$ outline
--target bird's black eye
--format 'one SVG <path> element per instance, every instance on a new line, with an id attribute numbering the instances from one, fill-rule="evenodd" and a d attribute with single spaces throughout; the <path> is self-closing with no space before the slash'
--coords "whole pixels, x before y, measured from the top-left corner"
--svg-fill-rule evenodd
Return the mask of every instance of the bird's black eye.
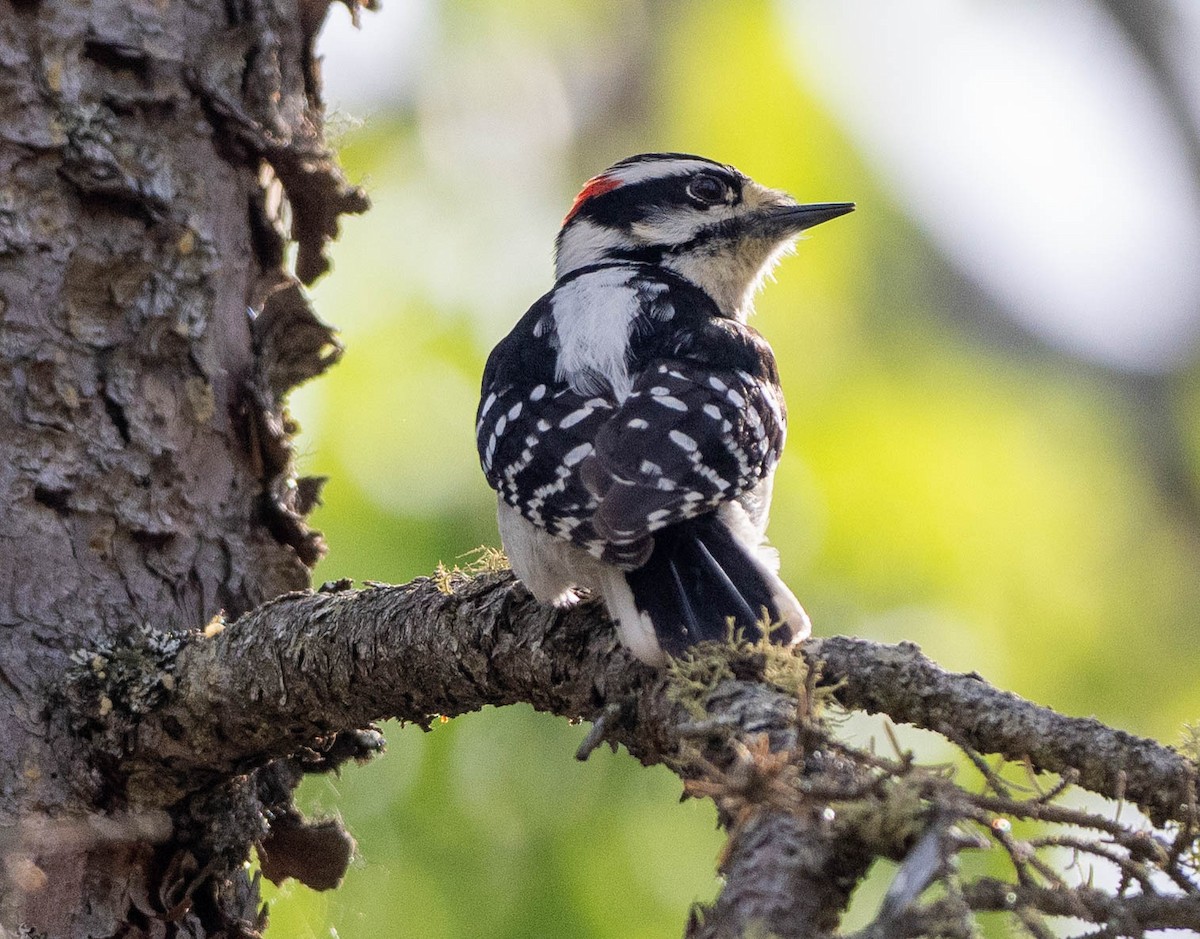
<path id="1" fill-rule="evenodd" d="M 719 179 L 707 174 L 697 176 L 688 183 L 687 190 L 687 195 L 698 204 L 705 206 L 710 206 L 722 203 L 726 200 L 728 189 L 727 185 Z"/>

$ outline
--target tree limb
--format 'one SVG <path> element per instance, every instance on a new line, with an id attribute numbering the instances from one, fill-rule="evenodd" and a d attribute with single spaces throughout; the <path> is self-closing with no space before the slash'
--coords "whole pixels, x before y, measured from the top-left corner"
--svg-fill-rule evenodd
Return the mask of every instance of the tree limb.
<path id="1" fill-rule="evenodd" d="M 1089 822 L 1090 816 L 1005 796 L 976 796 L 956 807 L 954 782 L 934 775 L 908 777 L 913 763 L 878 759 L 838 745 L 816 715 L 824 699 L 939 732 L 976 751 L 1029 760 L 1038 769 L 1074 775 L 1082 786 L 1112 798 L 1136 801 L 1158 824 L 1172 819 L 1194 833 L 1194 765 L 1169 747 L 1106 727 L 1095 720 L 1064 717 L 988 685 L 980 676 L 947 673 L 907 643 L 892 646 L 843 637 L 809 641 L 798 656 L 777 648 L 737 647 L 660 670 L 641 665 L 620 647 L 602 610 L 592 603 L 561 612 L 538 605 L 508 571 L 350 590 L 347 583 L 281 597 L 227 625 L 219 621 L 188 637 L 162 664 L 160 697 L 152 708 L 122 699 L 120 687 L 97 685 L 96 668 L 80 668 L 81 693 L 109 701 L 105 734 L 125 742 L 129 793 L 160 807 L 265 764 L 327 760 L 324 766 L 372 748 L 346 745 L 347 733 L 389 716 L 428 727 L 432 719 L 520 701 L 556 715 L 600 721 L 582 755 L 602 741 L 620 743 L 645 764 L 664 763 L 684 779 L 689 794 L 712 797 L 731 839 L 722 866 L 727 885 L 713 908 L 693 915 L 689 937 L 740 936 L 752 923 L 782 937 L 831 936 L 852 890 L 878 855 L 901 860 L 928 825 L 930 807 L 985 826 L 992 810 L 1016 817 Z M 1026 850 L 1001 831 L 994 839 L 1019 855 Z"/>
<path id="2" fill-rule="evenodd" d="M 845 636 L 811 641 L 803 650 L 809 663 L 820 668 L 823 681 L 833 684 L 838 701 L 849 708 L 887 714 L 894 720 L 937 732 L 978 751 L 1017 760 L 1028 758 L 1036 769 L 1056 773 L 1078 771 L 1077 785 L 1110 798 L 1130 800 L 1140 806 L 1157 825 L 1170 820 L 1184 821 L 1194 809 L 1196 765 L 1169 746 L 1107 726 L 1093 718 L 1070 718 L 991 686 L 976 673 L 958 674 L 946 672 L 922 654 L 915 644 L 883 645 Z"/>
<path id="3" fill-rule="evenodd" d="M 619 647 L 602 611 L 589 603 L 563 613 L 540 606 L 508 573 L 457 581 L 453 593 L 443 593 L 432 580 L 335 592 L 289 594 L 256 609 L 211 638 L 191 641 L 173 664 L 175 690 L 166 704 L 138 724 L 135 760 L 156 773 L 166 767 L 186 776 L 203 770 L 219 774 L 290 753 L 315 740 L 389 716 L 425 726 L 434 714 L 454 715 L 520 701 L 564 717 L 595 719 L 607 703 L 622 703 L 624 718 L 611 724 L 606 738 L 623 744 L 645 763 L 676 751 L 675 730 L 691 718 L 668 696 L 666 673 L 642 667 Z M 1078 784 L 1103 796 L 1137 802 L 1154 821 L 1186 820 L 1193 794 L 1196 766 L 1170 747 L 1105 726 L 1094 719 L 1066 717 L 993 687 L 975 674 L 954 674 L 941 669 L 909 642 L 892 646 L 846 636 L 806 642 L 802 653 L 843 707 L 887 714 L 894 720 L 941 733 L 978 751 L 1020 760 L 1027 756 L 1036 768 L 1050 772 L 1079 771 Z"/>
<path id="4" fill-rule="evenodd" d="M 974 912 L 1003 912 L 1012 910 L 1019 905 L 1034 908 L 1044 915 L 1075 918 L 1093 924 L 1119 924 L 1116 929 L 1102 931 L 1101 935 L 1141 935 L 1146 931 L 1172 929 L 1200 932 L 1200 897 L 1145 894 L 1116 898 L 1102 891 L 1082 886 L 1065 890 L 1033 885 L 1014 885 L 992 878 L 983 878 L 965 888 L 962 900 Z M 943 900 L 906 915 L 888 924 L 885 935 L 876 927 L 870 927 L 846 938 L 848 939 L 905 939 L 946 934 L 945 925 L 953 920 L 952 904 Z"/>
<path id="5" fill-rule="evenodd" d="M 404 586 L 284 596 L 206 638 L 196 638 L 177 656 L 171 697 L 138 723 L 129 789 L 149 796 L 174 793 L 334 739 L 337 733 L 387 716 L 427 726 L 435 715 L 453 716 L 491 705 L 524 702 L 562 716 L 593 718 L 608 713 L 606 739 L 622 743 L 644 763 L 663 762 L 685 777 L 697 774 L 699 765 L 729 764 L 725 743 L 730 739 L 766 740 L 768 748 L 790 754 L 796 743 L 798 721 L 795 695 L 758 680 L 760 675 L 722 681 L 707 697 L 707 720 L 700 726 L 688 704 L 672 693 L 669 673 L 641 665 L 617 645 L 611 626 L 594 604 L 561 613 L 540 605 L 506 572 L 458 581 L 450 594 L 425 578 Z M 745 829 L 755 837 L 735 838 L 729 883 L 762 892 L 754 876 L 769 866 L 775 882 L 797 886 L 770 899 L 767 921 L 779 936 L 811 936 L 817 922 L 834 922 L 849 889 L 839 889 L 840 903 L 833 911 L 812 900 L 824 868 L 777 849 L 778 826 L 766 815 Z M 734 915 L 761 918 L 762 908 L 725 904 Z"/>

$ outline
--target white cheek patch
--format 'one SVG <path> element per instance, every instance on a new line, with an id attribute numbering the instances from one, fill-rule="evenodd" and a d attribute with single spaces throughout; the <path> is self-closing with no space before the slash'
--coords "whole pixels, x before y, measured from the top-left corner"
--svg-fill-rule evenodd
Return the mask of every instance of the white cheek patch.
<path id="1" fill-rule="evenodd" d="M 648 218 L 631 226 L 630 233 L 638 240 L 647 244 L 677 245 L 686 243 L 694 239 L 701 230 L 716 223 L 733 217 L 734 213 L 731 208 L 722 206 L 708 209 L 673 207 L 670 212 Z"/>

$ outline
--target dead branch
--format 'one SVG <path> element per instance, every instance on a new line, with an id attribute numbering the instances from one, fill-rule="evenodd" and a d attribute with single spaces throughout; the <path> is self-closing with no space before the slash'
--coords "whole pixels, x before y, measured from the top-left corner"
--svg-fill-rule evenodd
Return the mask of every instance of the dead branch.
<path id="1" fill-rule="evenodd" d="M 1168 746 L 1109 727 L 1094 719 L 1067 717 L 990 686 L 978 673 L 954 674 L 941 669 L 910 643 L 889 646 L 846 637 L 834 637 L 810 642 L 805 648 L 806 659 L 821 670 L 822 680 L 836 687 L 836 697 L 845 707 L 888 715 L 894 720 L 938 732 L 977 751 L 1019 761 L 1027 758 L 1037 770 L 1056 773 L 1078 771 L 1077 785 L 1113 799 L 1124 798 L 1139 805 L 1156 823 L 1186 819 L 1194 802 L 1196 765 Z"/>

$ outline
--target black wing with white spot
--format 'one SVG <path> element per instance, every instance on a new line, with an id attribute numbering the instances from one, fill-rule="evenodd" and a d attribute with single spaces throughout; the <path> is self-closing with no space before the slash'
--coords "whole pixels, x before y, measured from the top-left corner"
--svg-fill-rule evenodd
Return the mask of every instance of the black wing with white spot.
<path id="1" fill-rule="evenodd" d="M 536 304 L 492 353 L 485 372 L 476 433 L 483 471 L 502 499 L 537 526 L 613 564 L 632 570 L 645 561 L 653 547 L 652 532 L 714 509 L 757 485 L 778 462 L 786 422 L 771 350 L 754 330 L 719 316 L 711 302 L 697 287 L 675 278 L 647 277 L 643 265 L 624 265 L 630 321 L 611 325 L 628 329 L 627 365 L 631 387 L 623 401 L 598 374 L 581 368 L 574 381 L 557 377 L 561 349 L 553 315 L 556 292 L 561 300 L 563 283 Z"/>
<path id="2" fill-rule="evenodd" d="M 706 513 L 756 487 L 778 463 L 785 436 L 785 411 L 770 351 L 753 330 L 724 323 L 697 346 L 697 337 L 686 337 L 676 348 L 692 356 L 654 361 L 635 381 L 632 392 L 598 434 L 584 474 L 600 499 L 592 525 L 609 546 L 606 556 L 615 562 L 643 556 L 653 531 Z"/>
<path id="3" fill-rule="evenodd" d="M 582 481 L 580 466 L 593 453 L 595 436 L 616 408 L 613 396 L 580 393 L 554 375 L 559 342 L 554 330 L 550 294 L 534 305 L 509 336 L 494 349 L 484 374 L 481 402 L 477 416 L 476 441 L 484 474 L 501 498 L 531 522 L 554 535 L 572 541 L 599 558 L 605 547 L 590 525 L 598 502 Z"/>
<path id="4" fill-rule="evenodd" d="M 531 389 L 511 386 L 497 393 L 491 408 L 481 410 L 480 440 L 484 472 L 503 500 L 530 521 L 554 535 L 570 540 L 599 557 L 604 548 L 591 526 L 591 518 L 599 503 L 584 484 L 580 472 L 581 464 L 594 453 L 594 438 L 614 410 L 614 403 L 600 396 L 585 398 L 567 387 L 538 384 Z"/>

